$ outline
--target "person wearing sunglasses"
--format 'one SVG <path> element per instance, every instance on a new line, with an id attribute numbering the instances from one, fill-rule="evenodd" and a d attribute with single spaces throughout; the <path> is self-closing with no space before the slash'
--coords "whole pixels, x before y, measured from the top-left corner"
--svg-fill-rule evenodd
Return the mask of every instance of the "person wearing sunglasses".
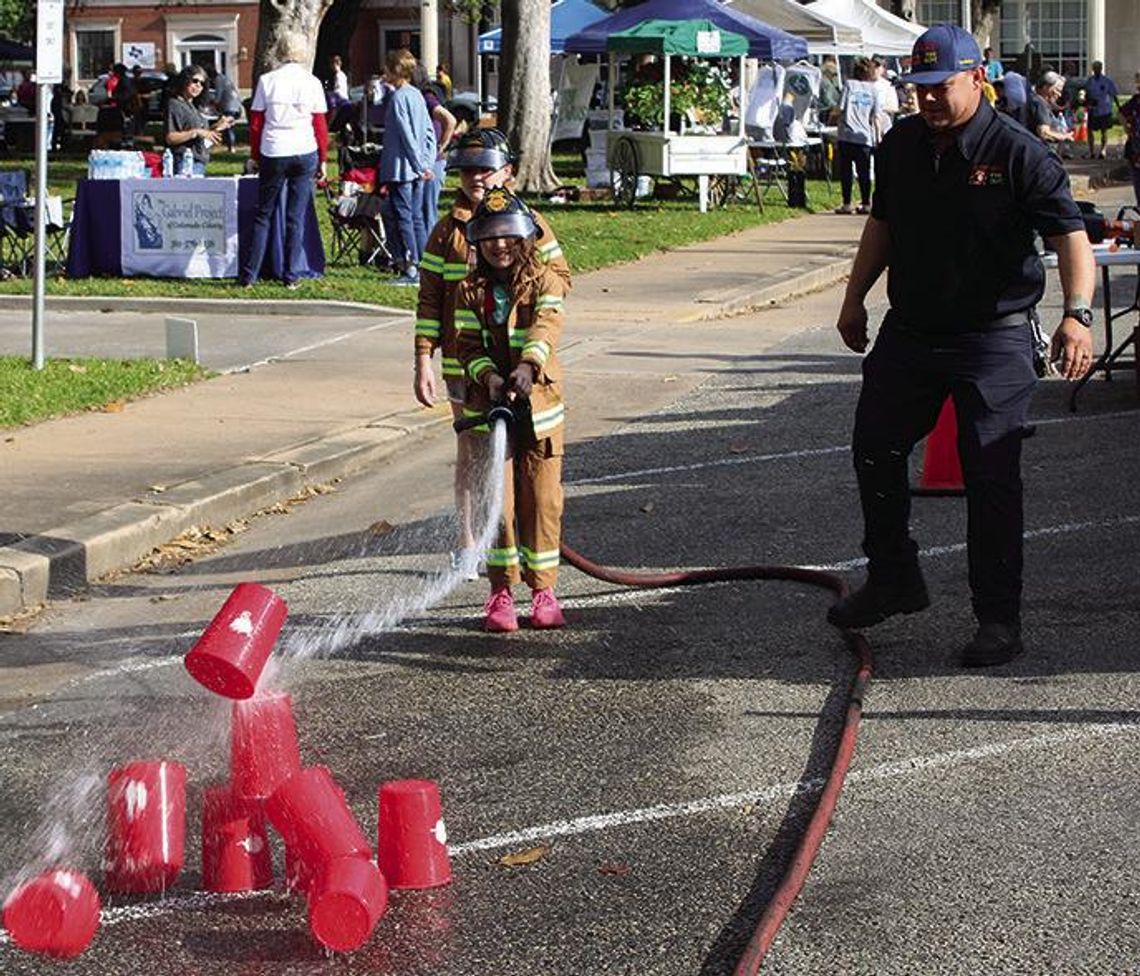
<path id="1" fill-rule="evenodd" d="M 204 69 L 197 65 L 188 65 L 179 75 L 174 96 L 168 102 L 165 115 L 164 136 L 166 144 L 177 157 L 185 149 L 189 149 L 193 156 L 193 176 L 205 176 L 211 150 L 221 142 L 223 132 L 234 123 L 231 117 L 223 115 L 211 125 L 199 109 L 197 104 L 205 102 L 203 98 L 207 85 L 207 75 Z"/>

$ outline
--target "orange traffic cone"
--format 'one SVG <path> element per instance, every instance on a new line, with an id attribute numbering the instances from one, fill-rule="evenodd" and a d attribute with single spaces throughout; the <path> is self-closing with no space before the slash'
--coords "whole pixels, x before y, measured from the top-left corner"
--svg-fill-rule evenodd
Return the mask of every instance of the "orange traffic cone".
<path id="1" fill-rule="evenodd" d="M 957 445 L 957 423 L 952 396 L 946 398 L 934 428 L 928 436 L 926 442 L 920 486 L 912 490 L 912 494 L 927 495 L 964 495 L 964 483 Z"/>

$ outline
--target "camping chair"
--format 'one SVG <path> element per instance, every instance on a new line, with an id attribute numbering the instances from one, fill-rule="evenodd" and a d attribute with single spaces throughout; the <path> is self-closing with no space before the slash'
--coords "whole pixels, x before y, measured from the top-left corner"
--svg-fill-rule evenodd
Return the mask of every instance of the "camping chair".
<path id="1" fill-rule="evenodd" d="M 386 201 L 381 192 L 351 192 L 351 188 L 358 185 L 343 180 L 339 188 L 330 183 L 324 186 L 333 236 L 329 263 L 337 263 L 349 257 L 353 263 L 388 268 L 394 263 L 388 247 L 382 214 Z"/>
<path id="2" fill-rule="evenodd" d="M 787 204 L 788 200 L 787 175 L 790 164 L 786 154 L 786 147 L 772 140 L 749 140 L 748 148 L 750 160 L 750 165 L 757 202 L 760 212 L 764 210 L 763 200 L 771 189 L 775 188 Z"/>
<path id="3" fill-rule="evenodd" d="M 28 200 L 28 176 L 26 170 L 0 171 L 0 265 L 7 274 L 21 276 L 30 274 L 35 260 L 35 200 Z M 67 239 L 69 231 L 69 221 L 64 217 L 66 201 L 57 196 L 48 196 L 45 201 L 45 266 L 50 270 L 61 270 L 66 264 Z"/>

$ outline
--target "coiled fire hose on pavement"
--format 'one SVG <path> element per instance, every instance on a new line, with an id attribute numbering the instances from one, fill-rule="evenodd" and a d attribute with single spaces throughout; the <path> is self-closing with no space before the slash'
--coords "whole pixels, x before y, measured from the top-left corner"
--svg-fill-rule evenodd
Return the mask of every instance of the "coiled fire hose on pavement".
<path id="1" fill-rule="evenodd" d="M 830 823 L 854 752 L 862 711 L 863 699 L 874 667 L 870 644 L 861 633 L 843 630 L 842 635 L 859 663 L 848 689 L 845 719 L 830 769 L 816 806 L 785 873 L 761 916 L 745 950 L 734 971 L 734 976 L 756 976 L 778 931 L 803 887 Z M 772 580 L 798 582 L 831 590 L 839 600 L 846 594 L 846 584 L 839 574 L 796 566 L 758 565 L 652 573 L 622 571 L 595 563 L 563 543 L 559 549 L 565 562 L 587 575 L 612 584 L 646 589 L 759 580 Z M 515 417 L 510 404 L 497 404 L 487 415 L 459 420 L 453 425 L 457 432 L 480 424 L 503 421 L 512 429 Z"/>

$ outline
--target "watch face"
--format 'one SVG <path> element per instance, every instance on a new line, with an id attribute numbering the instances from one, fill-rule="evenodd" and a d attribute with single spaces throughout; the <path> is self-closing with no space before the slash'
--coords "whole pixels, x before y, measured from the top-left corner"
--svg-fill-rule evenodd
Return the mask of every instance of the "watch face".
<path id="1" fill-rule="evenodd" d="M 1067 309 L 1064 315 L 1074 318 L 1084 326 L 1090 328 L 1093 324 L 1094 317 L 1091 308 L 1079 308 L 1077 309 Z"/>

